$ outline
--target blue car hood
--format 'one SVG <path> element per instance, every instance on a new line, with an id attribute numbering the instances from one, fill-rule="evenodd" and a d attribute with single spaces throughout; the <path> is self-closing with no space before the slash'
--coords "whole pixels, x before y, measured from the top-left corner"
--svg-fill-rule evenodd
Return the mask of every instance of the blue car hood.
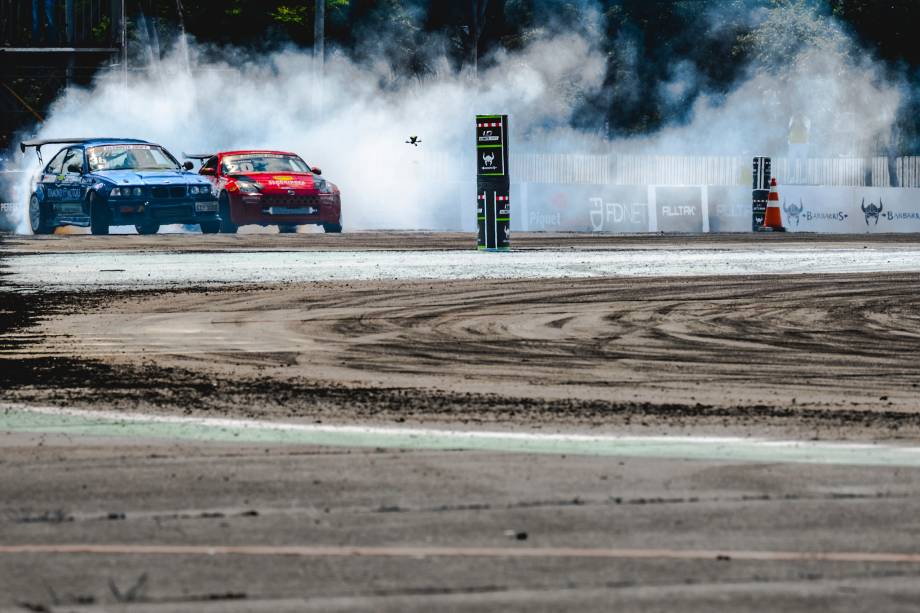
<path id="1" fill-rule="evenodd" d="M 105 170 L 94 172 L 96 176 L 121 185 L 143 185 L 147 186 L 170 185 L 205 184 L 209 182 L 199 175 L 190 172 L 163 170 Z"/>

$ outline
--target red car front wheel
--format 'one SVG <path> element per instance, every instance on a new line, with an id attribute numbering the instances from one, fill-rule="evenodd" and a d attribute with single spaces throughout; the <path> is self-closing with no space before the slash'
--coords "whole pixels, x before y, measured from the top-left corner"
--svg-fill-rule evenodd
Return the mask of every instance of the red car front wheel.
<path id="1" fill-rule="evenodd" d="M 220 228 L 220 232 L 232 234 L 237 232 L 238 226 L 232 222 L 229 197 L 226 191 L 220 194 L 219 202 Z"/>

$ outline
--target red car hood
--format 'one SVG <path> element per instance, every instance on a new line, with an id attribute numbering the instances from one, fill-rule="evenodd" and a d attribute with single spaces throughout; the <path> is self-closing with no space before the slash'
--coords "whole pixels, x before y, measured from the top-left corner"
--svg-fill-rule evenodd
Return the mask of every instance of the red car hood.
<path id="1" fill-rule="evenodd" d="M 262 193 L 287 193 L 288 190 L 305 191 L 313 191 L 315 188 L 315 176 L 310 173 L 276 173 L 254 172 L 247 172 L 228 176 L 228 178 L 256 182 L 262 185 Z"/>

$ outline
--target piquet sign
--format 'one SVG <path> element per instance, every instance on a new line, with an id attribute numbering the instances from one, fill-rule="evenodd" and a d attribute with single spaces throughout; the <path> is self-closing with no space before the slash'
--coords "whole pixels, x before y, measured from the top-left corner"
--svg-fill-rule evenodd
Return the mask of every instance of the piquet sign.
<path id="1" fill-rule="evenodd" d="M 478 248 L 482 250 L 510 250 L 510 179 L 508 173 L 508 115 L 477 115 L 476 120 L 477 195 Z"/>

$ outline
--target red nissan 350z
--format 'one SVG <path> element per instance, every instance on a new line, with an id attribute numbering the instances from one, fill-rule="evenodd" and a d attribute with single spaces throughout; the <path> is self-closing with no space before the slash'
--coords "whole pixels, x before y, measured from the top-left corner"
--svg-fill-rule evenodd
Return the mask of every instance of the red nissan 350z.
<path id="1" fill-rule="evenodd" d="M 264 226 L 277 225 L 281 233 L 295 232 L 298 225 L 321 225 L 326 233 L 338 233 L 342 232 L 340 191 L 336 185 L 322 178 L 320 169 L 307 165 L 296 153 L 262 150 L 220 152 L 216 154 L 185 154 L 186 158 L 204 160 L 199 174 L 209 178 L 219 199 L 220 232 L 235 233 L 239 226 L 251 224 Z"/>

